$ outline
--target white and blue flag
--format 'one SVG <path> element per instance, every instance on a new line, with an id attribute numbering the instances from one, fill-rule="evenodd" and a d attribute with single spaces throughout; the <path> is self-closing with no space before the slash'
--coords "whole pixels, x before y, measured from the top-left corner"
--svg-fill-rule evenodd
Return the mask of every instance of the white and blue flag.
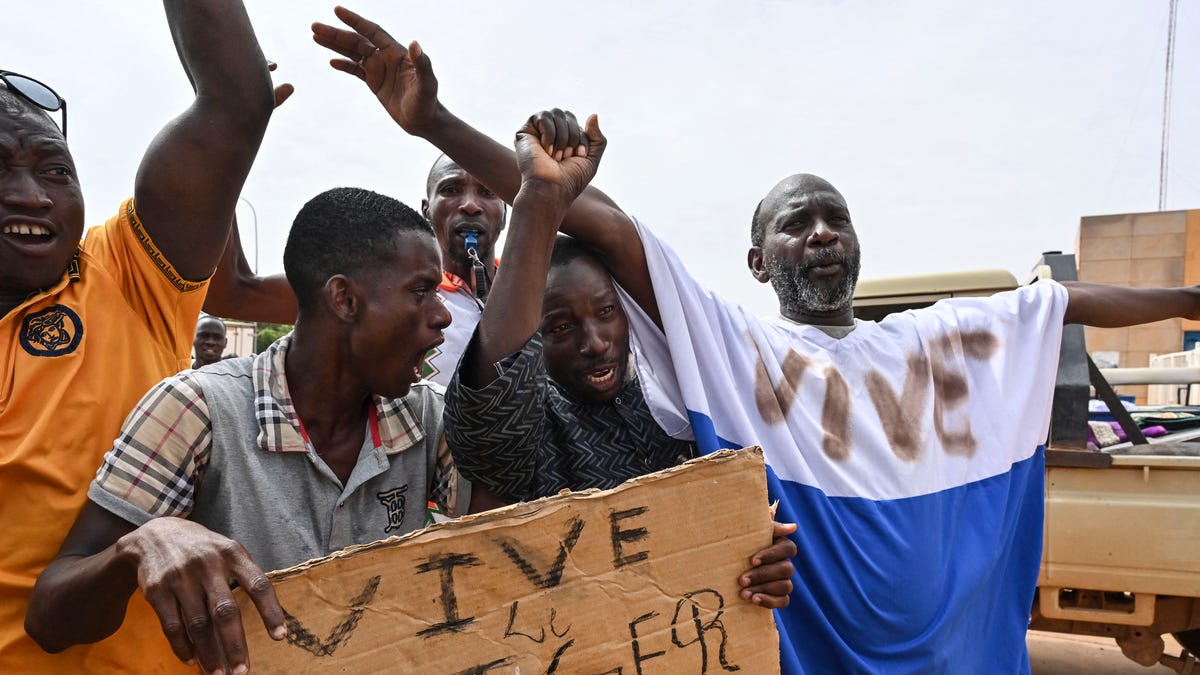
<path id="1" fill-rule="evenodd" d="M 648 404 L 668 434 L 694 438 L 702 452 L 760 444 L 767 460 L 769 497 L 780 502 L 777 521 L 798 523 L 795 586 L 788 608 L 777 611 L 784 673 L 1029 672 L 1025 636 L 1039 568 L 1044 508 L 1044 455 L 1067 291 L 1051 280 L 985 298 L 959 298 L 873 322 L 861 321 L 842 339 L 782 318 L 761 319 L 705 290 L 689 275 L 674 252 L 638 222 L 663 324 L 660 332 L 626 296 L 633 345 Z"/>

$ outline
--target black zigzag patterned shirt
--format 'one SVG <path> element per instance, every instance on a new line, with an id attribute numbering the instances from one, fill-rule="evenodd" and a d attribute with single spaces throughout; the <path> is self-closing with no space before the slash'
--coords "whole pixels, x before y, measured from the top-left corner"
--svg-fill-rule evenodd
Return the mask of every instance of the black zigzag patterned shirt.
<path id="1" fill-rule="evenodd" d="M 575 400 L 547 376 L 542 354 L 542 336 L 537 332 L 519 351 L 497 364 L 500 375 L 484 388 L 475 391 L 462 384 L 456 373 L 446 393 L 445 422 L 446 438 L 459 471 L 474 484 L 482 485 L 506 500 L 521 501 L 552 495 L 564 489 L 610 488 L 632 478 L 676 465 L 697 456 L 694 444 L 668 436 L 653 419 L 636 378 L 625 384 L 610 403 L 586 403 Z"/>

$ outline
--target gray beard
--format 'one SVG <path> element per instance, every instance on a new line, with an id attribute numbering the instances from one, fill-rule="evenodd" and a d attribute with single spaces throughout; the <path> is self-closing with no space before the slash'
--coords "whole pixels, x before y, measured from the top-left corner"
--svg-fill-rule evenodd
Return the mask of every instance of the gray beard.
<path id="1" fill-rule="evenodd" d="M 847 257 L 830 249 L 823 249 L 809 265 L 839 262 L 845 265 L 847 271 L 838 282 L 832 285 L 821 284 L 810 279 L 810 268 L 798 265 L 787 265 L 777 258 L 769 257 L 764 261 L 765 267 L 770 274 L 770 282 L 778 297 L 781 312 L 786 314 L 830 315 L 840 313 L 851 306 L 860 269 L 860 256 Z"/>

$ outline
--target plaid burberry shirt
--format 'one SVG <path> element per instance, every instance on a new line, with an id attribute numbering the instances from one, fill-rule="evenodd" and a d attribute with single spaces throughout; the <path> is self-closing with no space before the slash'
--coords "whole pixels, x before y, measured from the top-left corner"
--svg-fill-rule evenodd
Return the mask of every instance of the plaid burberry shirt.
<path id="1" fill-rule="evenodd" d="M 128 416 L 112 449 L 106 455 L 93 484 L 153 517 L 173 516 L 186 517 L 192 512 L 197 488 L 202 482 L 212 443 L 212 424 L 202 390 L 189 370 L 161 381 L 147 393 Z M 256 418 L 259 424 L 257 446 L 265 452 L 308 452 L 308 446 L 289 392 L 285 370 L 285 356 L 290 343 L 290 334 L 272 344 L 267 351 L 255 357 L 252 366 Z M 393 455 L 415 446 L 426 438 L 417 416 L 404 400 L 373 396 L 381 442 L 387 455 Z M 437 465 L 431 495 L 444 514 L 457 517 L 458 476 L 443 436 L 438 442 Z"/>

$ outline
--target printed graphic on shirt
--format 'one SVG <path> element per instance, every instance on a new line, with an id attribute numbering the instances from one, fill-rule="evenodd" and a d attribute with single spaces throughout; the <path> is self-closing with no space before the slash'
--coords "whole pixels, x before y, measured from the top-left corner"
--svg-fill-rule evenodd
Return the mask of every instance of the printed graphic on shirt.
<path id="1" fill-rule="evenodd" d="M 406 499 L 404 495 L 408 489 L 408 485 L 383 492 L 377 493 L 377 497 L 386 509 L 388 523 L 384 530 L 384 534 L 401 529 L 405 513 L 405 505 Z"/>
<path id="2" fill-rule="evenodd" d="M 36 356 L 55 357 L 69 354 L 77 348 L 83 336 L 83 326 L 77 314 L 65 305 L 55 305 L 38 312 L 28 315 L 24 320 L 20 334 L 20 343 L 27 353 Z"/>
<path id="3" fill-rule="evenodd" d="M 432 379 L 442 371 L 433 363 L 443 352 L 442 348 L 439 346 L 430 350 L 425 356 L 420 367 L 420 374 L 422 379 Z"/>

